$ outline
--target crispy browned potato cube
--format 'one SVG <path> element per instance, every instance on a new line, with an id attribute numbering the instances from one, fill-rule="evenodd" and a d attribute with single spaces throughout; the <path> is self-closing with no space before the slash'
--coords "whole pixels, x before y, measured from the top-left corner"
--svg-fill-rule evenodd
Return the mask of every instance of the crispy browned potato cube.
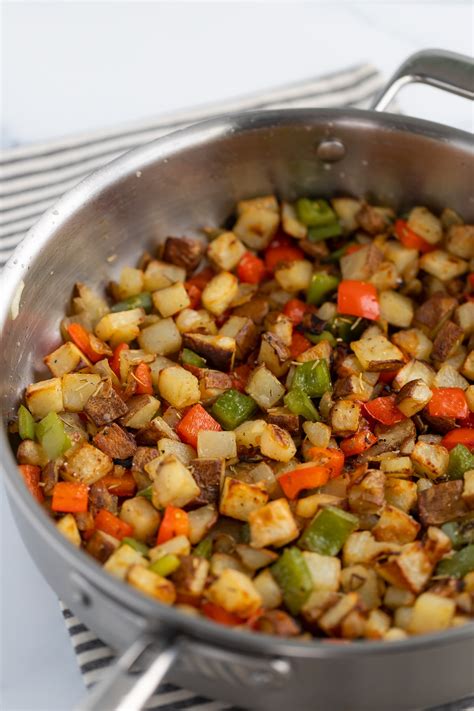
<path id="1" fill-rule="evenodd" d="M 221 514 L 238 520 L 247 521 L 251 513 L 263 507 L 268 502 L 268 493 L 261 485 L 255 484 L 249 484 L 226 476 L 220 498 L 219 510 Z"/>

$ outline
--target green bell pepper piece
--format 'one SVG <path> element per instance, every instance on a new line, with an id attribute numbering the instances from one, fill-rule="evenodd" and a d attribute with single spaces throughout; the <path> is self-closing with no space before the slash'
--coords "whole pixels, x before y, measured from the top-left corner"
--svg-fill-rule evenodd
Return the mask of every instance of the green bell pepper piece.
<path id="1" fill-rule="evenodd" d="M 151 501 L 152 497 L 153 490 L 153 486 L 151 483 L 149 486 L 137 492 L 136 496 L 140 496 L 146 498 L 146 499 Z"/>
<path id="2" fill-rule="evenodd" d="M 219 397 L 211 408 L 211 412 L 213 416 L 221 425 L 225 430 L 233 430 L 243 422 L 247 420 L 253 415 L 257 408 L 255 401 L 250 397 L 234 389 L 229 389 Z"/>
<path id="3" fill-rule="evenodd" d="M 471 454 L 468 448 L 461 444 L 457 444 L 450 452 L 447 473 L 448 479 L 462 479 L 465 472 L 474 469 L 474 454 Z"/>
<path id="4" fill-rule="evenodd" d="M 183 364 L 194 366 L 199 368 L 203 368 L 206 364 L 206 360 L 193 351 L 187 348 L 183 348 L 181 355 L 181 359 Z"/>
<path id="5" fill-rule="evenodd" d="M 336 339 L 332 333 L 328 331 L 324 331 L 320 334 L 316 334 L 304 333 L 305 337 L 313 343 L 317 344 L 323 341 L 328 341 L 334 348 L 337 344 Z"/>
<path id="6" fill-rule="evenodd" d="M 18 412 L 18 429 L 19 435 L 22 440 L 28 439 L 33 440 L 35 437 L 35 424 L 34 419 L 30 412 L 24 405 L 20 405 Z"/>
<path id="7" fill-rule="evenodd" d="M 458 551 L 449 558 L 446 558 L 440 561 L 435 571 L 436 575 L 448 576 L 458 578 L 463 577 L 474 570 L 474 544 L 470 544 Z"/>
<path id="8" fill-rule="evenodd" d="M 301 390 L 296 389 L 292 389 L 284 396 L 284 403 L 289 410 L 293 413 L 301 416 L 310 421 L 320 421 L 320 417 L 318 412 L 310 398 L 306 393 Z"/>
<path id="9" fill-rule="evenodd" d="M 319 305 L 325 300 L 326 296 L 336 290 L 340 281 L 338 277 L 331 275 L 323 271 L 314 274 L 307 290 L 307 294 L 306 298 L 308 304 Z"/>
<path id="10" fill-rule="evenodd" d="M 349 536 L 358 527 L 358 521 L 357 517 L 341 509 L 329 506 L 318 512 L 299 539 L 298 544 L 301 548 L 321 554 L 325 555 L 334 556 L 338 554 Z"/>
<path id="11" fill-rule="evenodd" d="M 331 389 L 331 381 L 329 368 L 326 359 L 309 361 L 296 367 L 291 386 L 291 390 L 300 390 L 306 393 L 310 398 L 317 397 L 321 397 L 327 391 Z"/>
<path id="12" fill-rule="evenodd" d="M 149 552 L 149 548 L 143 543 L 133 538 L 129 537 L 124 537 L 122 540 L 122 544 L 127 544 L 135 550 L 141 553 L 142 555 L 147 556 Z"/>
<path id="13" fill-rule="evenodd" d="M 210 559 L 212 554 L 213 548 L 213 543 L 211 537 L 206 537 L 200 541 L 198 545 L 195 547 L 194 552 L 195 555 L 203 558 Z"/>
<path id="14" fill-rule="evenodd" d="M 342 226 L 337 222 L 329 224 L 315 227 L 308 227 L 308 237 L 309 241 L 314 242 L 322 241 L 326 239 L 336 237 L 342 235 Z"/>
<path id="15" fill-rule="evenodd" d="M 51 412 L 40 421 L 36 426 L 36 437 L 46 453 L 49 459 L 54 459 L 58 457 L 71 447 L 71 442 L 65 431 L 64 424 L 55 412 Z"/>
<path id="16" fill-rule="evenodd" d="M 461 521 L 451 521 L 446 523 L 441 526 L 442 531 L 449 537 L 454 548 L 459 549 L 468 544 L 474 544 L 474 513 L 472 513 L 470 517 Z"/>
<path id="17" fill-rule="evenodd" d="M 348 248 L 357 244 L 355 241 L 349 241 L 345 245 L 334 251 L 327 257 L 322 260 L 326 263 L 330 263 L 337 262 L 346 254 Z"/>
<path id="18" fill-rule="evenodd" d="M 296 209 L 297 215 L 300 221 L 307 226 L 314 227 L 325 225 L 333 223 L 337 220 L 336 215 L 327 201 L 322 199 L 314 200 L 306 198 L 300 198 L 296 204 Z"/>
<path id="19" fill-rule="evenodd" d="M 176 571 L 179 567 L 181 563 L 177 556 L 172 554 L 168 554 L 160 558 L 154 562 L 149 566 L 149 570 L 163 577 L 166 577 Z"/>
<path id="20" fill-rule="evenodd" d="M 291 613 L 297 615 L 308 598 L 313 588 L 312 578 L 301 551 L 295 547 L 285 549 L 280 557 L 271 569 L 272 574 L 277 582 L 282 591 L 284 603 Z"/>
<path id="21" fill-rule="evenodd" d="M 336 337 L 347 343 L 357 340 L 362 334 L 366 326 L 366 324 L 363 319 L 345 316 L 336 316 L 328 325 L 329 328 Z"/>
<path id="22" fill-rule="evenodd" d="M 137 308 L 143 308 L 147 314 L 151 312 L 153 307 L 152 296 L 150 292 L 143 292 L 137 295 L 132 296 L 122 301 L 118 302 L 111 307 L 111 312 L 117 312 L 129 310 Z"/>

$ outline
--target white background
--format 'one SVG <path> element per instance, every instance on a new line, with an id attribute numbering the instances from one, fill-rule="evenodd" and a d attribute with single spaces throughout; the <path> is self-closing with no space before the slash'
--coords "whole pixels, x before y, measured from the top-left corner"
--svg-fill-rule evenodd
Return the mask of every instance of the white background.
<path id="1" fill-rule="evenodd" d="M 388 76 L 409 53 L 427 47 L 440 47 L 464 53 L 473 53 L 473 7 L 469 2 L 404 2 L 219 3 L 61 2 L 6 2 L 2 11 L 2 145 L 6 147 L 83 131 L 250 92 L 329 71 L 363 61 L 370 61 Z M 0 708 L 4 711 L 65 711 L 72 708 L 84 692 L 59 611 L 56 597 L 40 576 L 19 539 L 2 489 L 1 512 L 1 685 Z M 472 106 L 465 100 L 419 86 L 406 89 L 399 102 L 405 112 L 473 130 Z"/>

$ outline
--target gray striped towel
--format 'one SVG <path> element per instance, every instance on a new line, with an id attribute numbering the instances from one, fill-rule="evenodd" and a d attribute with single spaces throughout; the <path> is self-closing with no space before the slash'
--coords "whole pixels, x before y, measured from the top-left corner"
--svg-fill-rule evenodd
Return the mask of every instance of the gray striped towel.
<path id="1" fill-rule="evenodd" d="M 3 152 L 0 162 L 0 268 L 5 263 L 28 230 L 45 210 L 58 198 L 94 170 L 106 164 L 126 151 L 192 123 L 233 111 L 298 107 L 329 107 L 352 106 L 366 109 L 382 86 L 382 77 L 371 64 L 360 64 L 341 71 L 263 92 L 258 95 L 229 100 L 211 106 L 183 111 L 167 116 L 85 134 L 73 136 L 42 144 L 15 147 Z M 113 651 L 84 626 L 67 608 L 61 608 L 85 685 L 88 689 L 101 680 L 115 659 Z M 200 696 L 165 682 L 148 701 L 146 708 L 167 711 L 182 709 L 205 711 L 233 711 L 229 705 Z M 473 701 L 449 707 L 449 711 L 474 711 Z"/>

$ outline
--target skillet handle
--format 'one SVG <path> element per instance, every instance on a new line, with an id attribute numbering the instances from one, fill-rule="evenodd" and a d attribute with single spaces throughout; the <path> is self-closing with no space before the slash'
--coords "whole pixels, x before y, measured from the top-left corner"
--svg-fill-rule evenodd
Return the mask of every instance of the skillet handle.
<path id="1" fill-rule="evenodd" d="M 401 88 L 410 83 L 421 83 L 436 87 L 469 99 L 474 100 L 474 62 L 470 57 L 439 49 L 429 49 L 411 55 L 394 74 L 375 101 L 372 107 L 375 111 L 384 111 Z"/>
<path id="2" fill-rule="evenodd" d="M 147 633 L 137 639 L 117 660 L 104 679 L 92 691 L 78 707 L 76 711 L 140 711 L 161 682 L 177 657 L 179 649 L 179 641 L 171 637 L 160 641 L 161 646 L 157 647 L 156 638 L 152 639 Z M 140 672 L 134 671 L 134 666 L 140 664 Z"/>

